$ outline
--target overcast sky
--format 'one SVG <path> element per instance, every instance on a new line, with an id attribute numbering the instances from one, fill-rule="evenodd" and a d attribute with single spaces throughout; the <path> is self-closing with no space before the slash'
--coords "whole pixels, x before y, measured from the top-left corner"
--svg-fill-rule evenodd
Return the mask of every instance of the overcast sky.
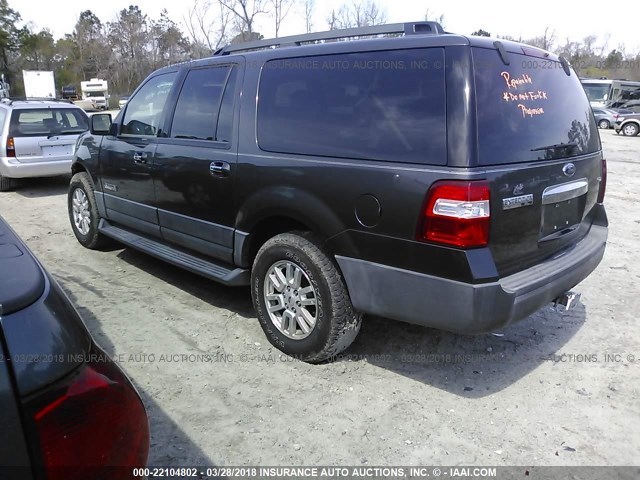
<path id="1" fill-rule="evenodd" d="M 451 32 L 466 34 L 480 28 L 489 31 L 493 35 L 508 35 L 526 38 L 542 35 L 546 26 L 554 30 L 561 44 L 568 37 L 575 41 L 592 34 L 598 35 L 601 44 L 608 40 L 609 49 L 617 48 L 620 43 L 625 43 L 628 52 L 640 52 L 640 36 L 635 29 L 640 13 L 640 2 L 607 2 L 547 0 L 528 2 L 489 0 L 377 0 L 385 10 L 390 22 L 423 20 L 427 9 L 437 16 L 444 14 L 446 28 Z M 10 6 L 19 11 L 24 21 L 33 23 L 36 28 L 48 28 L 56 38 L 72 31 L 80 11 L 90 9 L 104 22 L 113 20 L 118 11 L 132 4 L 139 6 L 143 12 L 153 18 L 158 18 L 161 10 L 165 7 L 174 21 L 182 23 L 192 0 L 9 0 Z M 328 12 L 342 4 L 344 0 L 316 0 L 314 30 L 327 30 L 326 19 Z M 281 35 L 304 33 L 303 15 L 292 12 L 281 28 Z M 268 37 L 272 37 L 274 32 L 271 19 L 263 16 L 256 30 Z"/>

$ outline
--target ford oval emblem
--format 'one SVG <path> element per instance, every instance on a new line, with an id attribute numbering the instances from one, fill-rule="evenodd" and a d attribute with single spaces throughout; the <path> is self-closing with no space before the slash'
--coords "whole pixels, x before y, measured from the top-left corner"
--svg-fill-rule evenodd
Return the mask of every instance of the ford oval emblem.
<path id="1" fill-rule="evenodd" d="M 576 166 L 572 163 L 568 163 L 563 167 L 563 171 L 564 175 L 568 177 L 572 177 L 576 172 Z"/>

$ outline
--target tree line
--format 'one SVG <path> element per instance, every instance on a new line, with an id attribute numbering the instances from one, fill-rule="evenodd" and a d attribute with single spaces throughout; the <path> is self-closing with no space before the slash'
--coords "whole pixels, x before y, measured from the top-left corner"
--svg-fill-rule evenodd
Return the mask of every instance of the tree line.
<path id="1" fill-rule="evenodd" d="M 0 73 L 4 73 L 12 87 L 12 95 L 24 94 L 21 70 L 54 70 L 58 90 L 67 85 L 79 86 L 80 81 L 95 78 L 108 79 L 113 97 L 130 93 L 152 71 L 163 66 L 208 56 L 224 45 L 264 38 L 255 26 L 271 23 L 271 29 L 278 37 L 284 23 L 295 20 L 308 32 L 385 24 L 388 20 L 387 12 L 374 0 L 350 0 L 329 13 L 322 24 L 314 24 L 316 0 L 190 0 L 184 19 L 171 18 L 165 9 L 157 18 L 152 18 L 135 5 L 119 11 L 114 20 L 105 22 L 89 10 L 80 12 L 73 31 L 56 40 L 47 28 L 37 31 L 21 18 L 19 10 L 11 7 L 7 0 L 0 0 Z M 564 55 L 573 65 L 581 76 L 640 79 L 640 52 L 626 52 L 623 45 L 609 50 L 607 39 L 601 40 L 594 35 L 579 40 L 559 41 L 554 31 L 547 27 L 538 38 L 527 39 L 496 35 L 500 38 L 516 40 Z M 427 10 L 424 18 L 445 24 L 445 17 Z M 489 36 L 490 32 L 480 29 L 471 34 Z"/>

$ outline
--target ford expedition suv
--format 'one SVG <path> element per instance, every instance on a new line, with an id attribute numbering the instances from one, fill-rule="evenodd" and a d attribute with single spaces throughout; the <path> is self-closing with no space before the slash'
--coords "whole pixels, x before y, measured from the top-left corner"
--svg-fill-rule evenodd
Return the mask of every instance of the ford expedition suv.
<path id="1" fill-rule="evenodd" d="M 226 285 L 250 285 L 257 316 L 271 344 L 308 362 L 321 362 L 344 350 L 358 334 L 364 313 L 456 332 L 471 333 L 489 332 L 521 319 L 562 296 L 591 273 L 604 255 L 608 222 L 603 205 L 606 171 L 596 122 L 580 81 L 565 59 L 523 44 L 444 33 L 437 23 L 423 22 L 327 32 L 224 47 L 210 58 L 164 68 L 147 77 L 112 123 L 110 115 L 94 115 L 90 132 L 80 139 L 67 200 L 72 229 L 81 245 L 97 249 L 107 237 Z M 551 68 L 539 68 L 542 58 Z"/>

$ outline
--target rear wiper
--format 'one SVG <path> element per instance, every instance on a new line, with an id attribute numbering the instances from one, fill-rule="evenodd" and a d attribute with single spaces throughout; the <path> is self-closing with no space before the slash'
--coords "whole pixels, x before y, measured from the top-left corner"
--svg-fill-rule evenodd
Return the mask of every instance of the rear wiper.
<path id="1" fill-rule="evenodd" d="M 546 150 L 559 149 L 577 147 L 578 143 L 574 141 L 574 142 L 563 143 L 544 146 L 532 149 L 530 150 L 533 151 L 539 151 Z"/>

